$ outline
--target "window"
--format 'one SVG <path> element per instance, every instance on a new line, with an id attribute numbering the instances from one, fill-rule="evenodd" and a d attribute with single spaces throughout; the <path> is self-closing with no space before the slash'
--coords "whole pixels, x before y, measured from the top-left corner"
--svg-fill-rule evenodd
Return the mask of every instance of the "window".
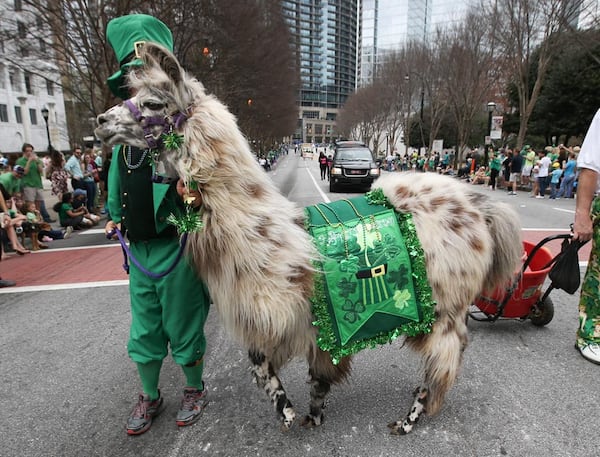
<path id="1" fill-rule="evenodd" d="M 31 125 L 37 125 L 37 113 L 35 109 L 29 109 L 29 113 L 30 117 Z"/>
<path id="2" fill-rule="evenodd" d="M 24 75 L 25 86 L 27 94 L 33 94 L 32 83 L 32 76 L 29 72 L 25 72 Z"/>
<path id="3" fill-rule="evenodd" d="M 25 24 L 22 22 L 17 22 L 17 24 L 18 34 L 19 38 L 24 39 L 26 38 L 27 33 Z"/>
<path id="4" fill-rule="evenodd" d="M 46 44 L 43 38 L 39 38 L 39 47 L 41 52 L 44 53 L 46 52 Z"/>
<path id="5" fill-rule="evenodd" d="M 21 89 L 20 82 L 18 76 L 18 74 L 16 70 L 12 70 L 10 71 L 9 72 L 9 78 L 11 87 L 13 91 L 19 92 Z"/>
<path id="6" fill-rule="evenodd" d="M 0 104 L 0 121 L 3 122 L 7 122 L 9 121 L 8 116 L 8 112 L 7 105 L 5 104 Z"/>
<path id="7" fill-rule="evenodd" d="M 22 115 L 20 106 L 15 106 L 15 110 L 16 122 L 18 123 L 22 123 Z"/>
<path id="8" fill-rule="evenodd" d="M 53 82 L 50 80 L 46 79 L 46 81 L 47 91 L 48 95 L 53 96 L 54 94 Z"/>
<path id="9" fill-rule="evenodd" d="M 4 64 L 0 63 L 0 89 L 4 89 L 6 88 L 5 73 L 5 68 Z"/>

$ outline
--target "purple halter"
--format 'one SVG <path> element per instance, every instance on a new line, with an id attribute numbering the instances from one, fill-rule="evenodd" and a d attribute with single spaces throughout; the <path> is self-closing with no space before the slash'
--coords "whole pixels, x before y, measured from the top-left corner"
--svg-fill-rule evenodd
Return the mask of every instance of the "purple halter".
<path id="1" fill-rule="evenodd" d="M 151 131 L 152 127 L 158 126 L 162 127 L 162 133 L 169 133 L 174 129 L 180 129 L 185 121 L 187 120 L 188 116 L 182 112 L 178 112 L 170 116 L 160 116 L 144 117 L 141 112 L 133 102 L 129 98 L 123 102 L 137 121 L 141 124 L 144 134 L 145 139 L 150 149 L 159 149 L 162 145 L 162 134 L 155 138 Z"/>

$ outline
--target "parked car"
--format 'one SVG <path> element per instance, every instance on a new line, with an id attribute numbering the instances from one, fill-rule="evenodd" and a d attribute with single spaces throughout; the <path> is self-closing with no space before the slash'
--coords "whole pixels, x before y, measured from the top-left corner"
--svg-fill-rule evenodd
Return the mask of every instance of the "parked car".
<path id="1" fill-rule="evenodd" d="M 333 160 L 331 168 L 330 185 L 330 192 L 335 192 L 343 187 L 347 189 L 358 189 L 362 191 L 369 188 L 375 179 L 379 178 L 380 172 L 380 168 L 375 160 L 371 151 L 364 143 L 355 141 L 341 141 L 335 144 Z"/>

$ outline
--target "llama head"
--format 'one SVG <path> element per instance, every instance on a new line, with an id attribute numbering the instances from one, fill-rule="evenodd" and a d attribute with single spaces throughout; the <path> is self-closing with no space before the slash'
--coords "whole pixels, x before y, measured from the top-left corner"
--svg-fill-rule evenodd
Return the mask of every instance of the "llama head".
<path id="1" fill-rule="evenodd" d="M 172 53 L 162 46 L 151 42 L 143 44 L 139 56 L 143 63 L 141 67 L 133 67 L 126 77 L 132 97 L 98 116 L 95 133 L 106 145 L 126 144 L 142 148 L 158 149 L 161 145 L 161 135 L 180 130 L 186 119 L 186 112 L 194 97 L 185 84 L 187 76 Z"/>

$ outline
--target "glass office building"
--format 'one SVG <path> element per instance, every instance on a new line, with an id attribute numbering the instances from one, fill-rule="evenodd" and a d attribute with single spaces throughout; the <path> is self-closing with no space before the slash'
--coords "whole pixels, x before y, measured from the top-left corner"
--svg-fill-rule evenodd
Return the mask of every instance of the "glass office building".
<path id="1" fill-rule="evenodd" d="M 319 143 L 331 142 L 335 135 L 335 120 L 339 109 L 356 87 L 357 0 L 297 0 L 295 1 L 282 1 L 282 11 L 291 31 L 300 80 L 298 99 L 300 118 L 294 140 Z"/>
<path id="2" fill-rule="evenodd" d="M 359 5 L 359 22 L 357 76 L 357 86 L 363 86 L 369 84 L 388 54 L 399 49 L 410 41 L 427 41 L 433 36 L 437 27 L 446 27 L 463 19 L 472 0 L 362 0 Z"/>

